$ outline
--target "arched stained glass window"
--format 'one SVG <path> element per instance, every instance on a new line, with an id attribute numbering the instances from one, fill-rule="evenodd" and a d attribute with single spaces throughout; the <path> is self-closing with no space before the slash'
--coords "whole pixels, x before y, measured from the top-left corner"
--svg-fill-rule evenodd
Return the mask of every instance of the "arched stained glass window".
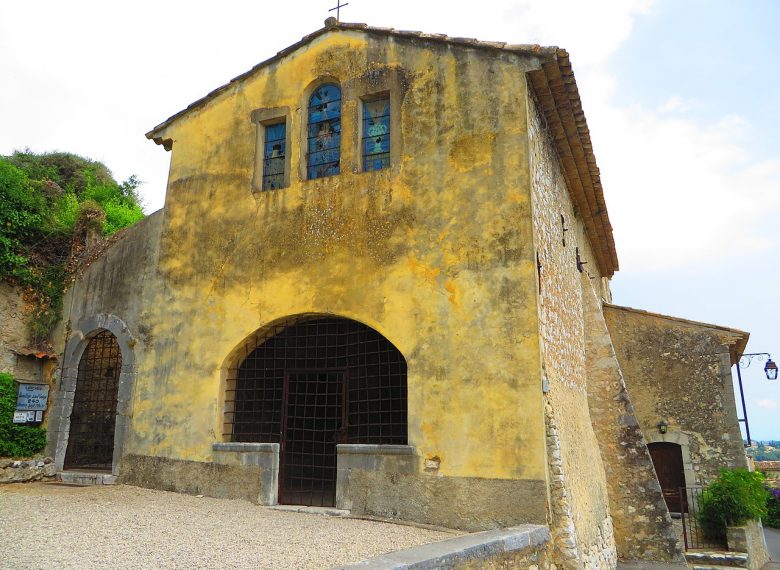
<path id="1" fill-rule="evenodd" d="M 325 84 L 316 88 L 309 101 L 308 122 L 307 178 L 313 179 L 338 174 L 340 170 L 341 101 L 341 88 L 335 84 Z"/>

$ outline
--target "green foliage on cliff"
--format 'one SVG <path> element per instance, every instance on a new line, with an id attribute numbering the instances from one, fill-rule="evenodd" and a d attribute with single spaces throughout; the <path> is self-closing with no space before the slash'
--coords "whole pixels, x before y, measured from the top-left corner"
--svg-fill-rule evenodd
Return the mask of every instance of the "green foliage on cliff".
<path id="1" fill-rule="evenodd" d="M 43 450 L 46 443 L 46 431 L 36 426 L 30 426 L 13 424 L 12 420 L 16 404 L 16 389 L 11 375 L 6 373 L 0 373 L 0 456 L 11 457 L 29 457 Z"/>
<path id="2" fill-rule="evenodd" d="M 710 537 L 725 537 L 727 526 L 741 525 L 750 520 L 759 520 L 767 514 L 766 510 L 769 494 L 764 485 L 764 475 L 758 472 L 751 472 L 746 469 L 722 469 L 718 478 L 707 486 L 702 495 L 700 506 L 699 521 L 706 535 Z"/>
<path id="3" fill-rule="evenodd" d="M 82 245 L 86 236 L 94 234 L 107 236 L 140 220 L 144 216 L 137 192 L 140 181 L 134 176 L 118 184 L 104 164 L 72 154 L 60 152 L 37 154 L 27 151 L 17 151 L 12 156 L 0 157 L 0 279 L 22 287 L 30 309 L 29 328 L 34 343 L 43 342 L 59 319 L 66 275 L 73 267 L 75 249 Z"/>

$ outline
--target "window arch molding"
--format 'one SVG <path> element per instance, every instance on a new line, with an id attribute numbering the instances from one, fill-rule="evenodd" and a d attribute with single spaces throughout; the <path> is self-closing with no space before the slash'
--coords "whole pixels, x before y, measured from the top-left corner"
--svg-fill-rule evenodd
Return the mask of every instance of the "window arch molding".
<path id="1" fill-rule="evenodd" d="M 323 75 L 312 81 L 302 92 L 301 111 L 301 159 L 299 163 L 299 173 L 301 180 L 312 180 L 338 174 L 348 170 L 348 164 L 344 164 L 345 155 L 344 150 L 346 146 L 341 139 L 343 131 L 342 123 L 346 116 L 344 112 L 344 102 L 347 98 L 343 81 L 339 78 L 329 75 Z M 333 86 L 338 89 L 339 95 L 338 132 L 336 137 L 332 131 L 328 131 L 327 121 L 321 122 L 315 127 L 313 127 L 311 105 L 319 90 L 327 86 Z M 316 166 L 310 162 L 310 153 L 313 145 L 316 145 L 321 142 L 326 148 L 319 149 L 319 152 L 337 150 L 338 158 L 338 167 L 337 171 L 310 177 L 310 167 Z M 318 131 L 322 133 L 319 141 L 317 138 Z M 316 157 L 320 160 L 325 156 L 321 154 Z M 317 132 L 311 133 L 312 128 L 317 128 Z"/>

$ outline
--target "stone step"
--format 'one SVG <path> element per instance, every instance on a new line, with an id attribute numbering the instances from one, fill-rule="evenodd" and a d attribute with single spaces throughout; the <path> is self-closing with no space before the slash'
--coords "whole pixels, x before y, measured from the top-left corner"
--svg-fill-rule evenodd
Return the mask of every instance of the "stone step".
<path id="1" fill-rule="evenodd" d="M 693 564 L 688 567 L 693 570 L 733 570 L 736 566 L 713 565 L 705 564 L 707 565 Z"/>
<path id="2" fill-rule="evenodd" d="M 686 560 L 691 567 L 703 570 L 713 568 L 748 568 L 748 555 L 744 553 L 725 551 L 687 551 L 685 554 Z"/>
<path id="3" fill-rule="evenodd" d="M 111 485 L 115 484 L 116 476 L 107 472 L 72 471 L 62 471 L 57 473 L 56 477 L 56 481 L 63 483 L 83 486 L 98 485 Z"/>

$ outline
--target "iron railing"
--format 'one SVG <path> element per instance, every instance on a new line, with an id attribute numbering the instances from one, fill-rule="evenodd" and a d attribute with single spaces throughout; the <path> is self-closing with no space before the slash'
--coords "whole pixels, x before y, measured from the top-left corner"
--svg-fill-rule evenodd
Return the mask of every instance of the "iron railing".
<path id="1" fill-rule="evenodd" d="M 728 548 L 725 536 L 721 537 L 714 537 L 706 535 L 699 521 L 701 498 L 704 488 L 702 487 L 680 487 L 679 492 L 680 505 L 682 505 L 681 512 L 685 550 L 713 549 L 716 550 L 727 550 Z"/>

